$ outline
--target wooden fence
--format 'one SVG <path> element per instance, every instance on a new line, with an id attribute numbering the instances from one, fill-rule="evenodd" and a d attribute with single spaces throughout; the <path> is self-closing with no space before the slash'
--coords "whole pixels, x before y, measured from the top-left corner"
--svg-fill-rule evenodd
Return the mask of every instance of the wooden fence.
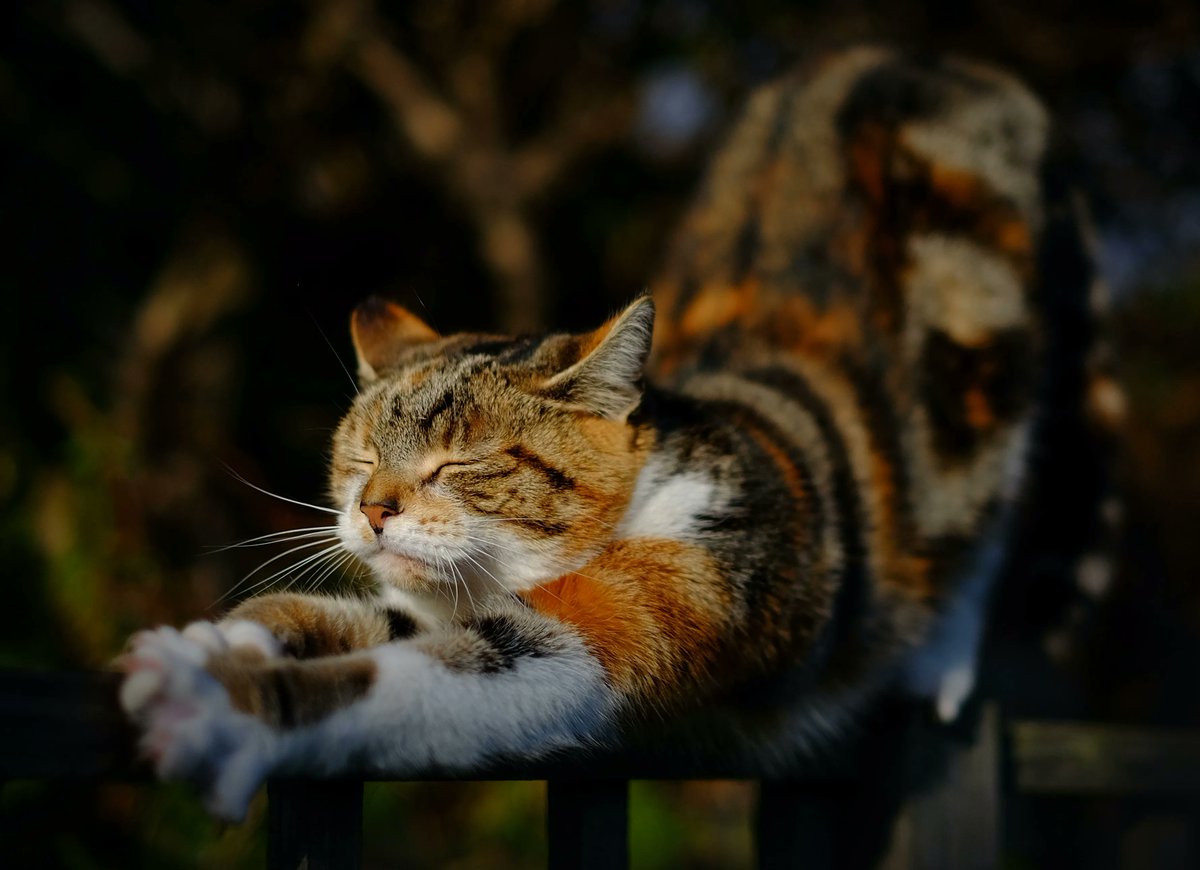
<path id="1" fill-rule="evenodd" d="M 888 709 L 855 745 L 786 779 L 762 780 L 757 771 L 729 766 L 696 770 L 649 758 L 614 757 L 577 759 L 477 771 L 471 780 L 547 780 L 548 865 L 552 868 L 626 868 L 629 779 L 747 779 L 760 781 L 755 823 L 756 859 L 759 868 L 879 866 L 888 870 L 993 867 L 1000 861 L 1004 793 L 1200 796 L 1200 733 L 1067 722 L 1003 721 L 994 705 L 984 705 L 969 728 L 945 729 L 929 724 L 915 708 Z M 116 676 L 108 674 L 0 672 L 0 780 L 145 778 L 133 754 L 133 734 L 116 707 Z M 268 865 L 272 870 L 357 868 L 362 848 L 362 779 L 272 781 L 268 787 Z"/>

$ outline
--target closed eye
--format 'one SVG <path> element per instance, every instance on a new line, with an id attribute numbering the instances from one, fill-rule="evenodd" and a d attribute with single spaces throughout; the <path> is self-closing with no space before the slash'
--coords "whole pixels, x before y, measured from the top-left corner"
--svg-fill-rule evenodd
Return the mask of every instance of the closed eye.
<path id="1" fill-rule="evenodd" d="M 462 466 L 468 466 L 477 464 L 478 460 L 454 460 L 445 462 L 440 465 L 426 478 L 425 483 L 430 484 L 436 481 L 444 470 L 451 467 Z"/>

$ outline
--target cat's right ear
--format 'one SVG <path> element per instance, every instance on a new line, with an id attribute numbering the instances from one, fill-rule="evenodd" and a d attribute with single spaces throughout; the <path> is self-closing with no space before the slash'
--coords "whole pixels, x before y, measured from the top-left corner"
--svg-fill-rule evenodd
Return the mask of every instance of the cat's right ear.
<path id="1" fill-rule="evenodd" d="M 542 395 L 552 398 L 562 404 L 575 407 L 613 420 L 624 421 L 641 400 L 643 384 L 643 370 L 651 345 L 655 312 L 654 303 L 649 295 L 638 298 L 596 331 L 577 337 L 573 349 L 576 356 L 573 363 L 541 384 Z"/>
<path id="2" fill-rule="evenodd" d="M 376 379 L 380 371 L 394 364 L 404 352 L 415 345 L 437 340 L 440 335 L 408 310 L 392 302 L 373 296 L 356 307 L 351 318 L 351 334 L 357 358 L 359 378 L 365 383 Z"/>

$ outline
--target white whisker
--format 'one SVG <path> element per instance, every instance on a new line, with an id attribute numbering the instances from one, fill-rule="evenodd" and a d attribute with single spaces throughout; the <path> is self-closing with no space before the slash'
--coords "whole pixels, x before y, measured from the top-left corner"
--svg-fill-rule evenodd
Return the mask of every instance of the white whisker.
<path id="1" fill-rule="evenodd" d="M 504 593 L 506 597 L 517 599 L 517 594 L 504 585 L 505 584 L 483 565 L 467 552 L 462 555 L 474 565 Z"/>
<path id="2" fill-rule="evenodd" d="M 470 584 L 466 582 L 465 578 L 454 562 L 450 560 L 451 565 L 460 582 L 463 586 L 468 598 L 471 614 L 474 615 L 477 611 L 470 588 Z"/>
<path id="3" fill-rule="evenodd" d="M 291 548 L 266 560 L 239 580 L 233 587 L 219 598 L 215 604 L 219 604 L 239 591 L 246 582 L 269 565 L 296 552 L 326 543 L 326 540 L 314 540 Z M 289 570 L 295 566 L 290 566 L 283 571 Z M 258 584 L 251 588 L 258 588 Z"/>
<path id="4" fill-rule="evenodd" d="M 272 580 L 297 569 L 303 565 L 311 565 L 312 562 L 321 560 L 328 557 L 332 553 L 342 547 L 340 543 L 318 552 L 310 555 L 293 564 L 289 565 L 254 584 L 246 590 L 248 594 L 261 589 L 268 588 Z M 294 580 L 287 588 L 291 588 L 295 581 Z M 246 579 L 253 575 L 248 575 Z"/>
<path id="5" fill-rule="evenodd" d="M 234 549 L 266 546 L 311 538 L 323 537 L 331 541 L 336 539 L 336 527 L 314 527 L 310 529 L 300 529 L 275 532 L 237 543 L 231 544 L 208 550 L 206 555 L 214 555 Z"/>
<path id="6" fill-rule="evenodd" d="M 289 589 L 299 585 L 305 576 L 315 576 L 316 580 L 311 579 L 304 584 L 305 592 L 311 592 L 319 580 L 323 578 L 323 571 L 331 564 L 335 564 L 338 558 L 342 555 L 335 550 L 310 563 L 301 571 L 293 577 L 289 583 Z"/>
<path id="7" fill-rule="evenodd" d="M 252 483 L 246 479 L 230 466 L 225 463 L 225 468 L 235 479 L 244 484 L 261 493 L 279 500 L 310 509 L 341 516 L 345 512 L 330 508 L 311 504 L 276 494 Z"/>
<path id="8" fill-rule="evenodd" d="M 465 533 L 460 533 L 464 538 L 473 543 L 493 546 L 510 553 L 521 554 L 525 552 L 523 548 L 509 544 L 502 543 L 489 538 L 469 535 Z"/>
<path id="9" fill-rule="evenodd" d="M 524 551 L 518 547 L 503 544 L 497 541 L 487 538 L 468 535 L 464 533 L 464 537 L 473 544 L 482 545 L 483 555 L 517 575 L 520 571 L 515 565 L 500 558 L 495 553 L 487 552 L 486 548 L 493 547 L 504 551 L 509 554 L 523 555 Z"/>
<path id="10" fill-rule="evenodd" d="M 294 564 L 284 568 L 257 584 L 254 588 L 265 587 L 263 591 L 275 584 L 269 582 L 276 578 L 280 578 L 289 572 L 300 570 L 288 578 L 283 590 L 288 591 L 294 588 L 309 573 L 320 568 L 324 564 L 336 557 L 340 544 L 312 555 Z"/>
<path id="11" fill-rule="evenodd" d="M 310 317 L 319 334 L 333 353 L 337 362 L 350 381 L 356 396 L 360 392 L 358 383 L 344 363 L 340 355 L 313 315 L 309 312 Z"/>
<path id="12" fill-rule="evenodd" d="M 318 575 L 306 589 L 306 591 L 311 593 L 317 589 L 331 576 L 340 570 L 353 556 L 349 553 L 345 553 L 339 558 L 331 563 L 322 573 Z"/>
<path id="13" fill-rule="evenodd" d="M 451 623 L 455 622 L 456 618 L 460 592 L 459 592 L 460 583 L 456 582 L 453 585 L 454 593 L 453 608 L 452 607 Z M 436 557 L 440 560 L 440 555 Z"/>

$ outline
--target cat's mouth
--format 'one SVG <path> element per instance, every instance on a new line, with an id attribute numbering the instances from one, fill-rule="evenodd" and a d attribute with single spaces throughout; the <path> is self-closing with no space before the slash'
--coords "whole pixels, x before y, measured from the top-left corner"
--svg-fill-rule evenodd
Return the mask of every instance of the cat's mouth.
<path id="1" fill-rule="evenodd" d="M 453 567 L 453 563 L 446 559 L 434 561 L 417 556 L 395 552 L 384 548 L 376 555 L 373 567 L 377 576 L 390 577 L 392 581 L 407 587 L 415 586 L 423 588 L 448 585 L 452 586 L 463 581 L 461 570 Z"/>
<path id="2" fill-rule="evenodd" d="M 435 568 L 432 563 L 419 557 L 403 553 L 399 553 L 382 547 L 376 557 L 383 560 L 391 567 L 405 568 L 415 572 L 427 573 Z"/>

